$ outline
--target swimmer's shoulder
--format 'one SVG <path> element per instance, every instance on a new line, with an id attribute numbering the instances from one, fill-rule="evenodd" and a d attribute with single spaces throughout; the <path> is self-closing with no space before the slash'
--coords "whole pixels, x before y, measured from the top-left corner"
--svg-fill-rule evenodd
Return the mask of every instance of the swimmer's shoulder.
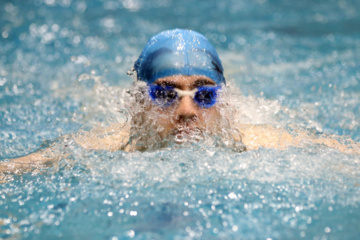
<path id="1" fill-rule="evenodd" d="M 254 150 L 260 148 L 269 148 L 283 150 L 289 147 L 305 147 L 316 144 L 317 145 L 335 149 L 346 154 L 360 154 L 360 143 L 354 141 L 349 139 L 343 142 L 339 141 L 340 136 L 335 136 L 323 134 L 314 134 L 313 132 L 297 128 L 292 129 L 291 132 L 283 128 L 270 125 L 259 125 L 243 124 L 237 126 L 237 129 L 240 133 L 241 142 L 246 146 L 247 150 Z"/>
<path id="2" fill-rule="evenodd" d="M 271 125 L 263 124 L 259 125 L 247 124 L 239 124 L 236 128 L 240 134 L 241 140 L 248 150 L 258 149 L 259 147 L 280 149 L 284 149 L 292 145 L 298 145 L 298 140 L 288 132 L 286 130 Z"/>
<path id="3" fill-rule="evenodd" d="M 127 124 L 113 124 L 105 128 L 95 128 L 88 132 L 83 132 L 76 137 L 76 143 L 82 147 L 86 149 L 93 150 L 105 150 L 110 151 L 127 150 L 128 148 L 127 146 L 129 142 L 130 132 L 130 124 L 126 123 Z"/>

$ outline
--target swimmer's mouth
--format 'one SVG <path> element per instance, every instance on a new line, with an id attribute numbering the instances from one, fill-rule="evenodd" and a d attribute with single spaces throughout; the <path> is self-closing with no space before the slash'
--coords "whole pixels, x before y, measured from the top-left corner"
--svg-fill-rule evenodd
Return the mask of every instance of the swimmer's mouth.
<path id="1" fill-rule="evenodd" d="M 181 126 L 177 127 L 177 128 L 173 130 L 173 134 L 172 135 L 184 134 L 189 135 L 194 134 L 198 134 L 202 132 L 200 128 L 196 127 L 182 126 Z"/>
<path id="2" fill-rule="evenodd" d="M 201 129 L 200 128 L 192 127 L 180 127 L 176 129 L 175 128 L 171 135 L 174 136 L 176 142 L 180 143 L 187 142 L 196 142 L 202 139 L 203 139 L 203 133 Z"/>

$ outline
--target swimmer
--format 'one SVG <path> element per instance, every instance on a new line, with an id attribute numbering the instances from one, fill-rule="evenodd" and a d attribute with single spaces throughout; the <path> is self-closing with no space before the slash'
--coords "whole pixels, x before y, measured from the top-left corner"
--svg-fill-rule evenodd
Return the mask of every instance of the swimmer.
<path id="1" fill-rule="evenodd" d="M 177 145 L 203 141 L 214 146 L 225 146 L 239 152 L 253 150 L 263 147 L 283 150 L 291 146 L 300 147 L 306 147 L 305 144 L 320 144 L 347 153 L 359 153 L 359 144 L 349 140 L 350 144 L 345 145 L 332 138 L 315 137 L 310 133 L 302 131 L 295 131 L 291 133 L 283 129 L 268 125 L 259 125 L 239 124 L 234 121 L 231 106 L 224 100 L 229 90 L 223 72 L 223 66 L 215 49 L 207 39 L 199 33 L 189 30 L 175 29 L 162 32 L 152 37 L 147 43 L 140 56 L 135 63 L 130 75 L 134 76 L 134 87 L 128 91 L 129 95 L 128 107 L 130 110 L 131 120 L 125 124 L 112 125 L 104 129 L 97 129 L 72 136 L 65 136 L 62 140 L 75 142 L 86 149 L 116 151 L 120 150 L 129 151 L 141 151 L 152 150 L 172 145 Z M 55 153 L 54 147 L 50 147 L 25 156 L 0 163 L 0 172 L 21 172 L 48 165 L 60 160 L 63 156 Z"/>

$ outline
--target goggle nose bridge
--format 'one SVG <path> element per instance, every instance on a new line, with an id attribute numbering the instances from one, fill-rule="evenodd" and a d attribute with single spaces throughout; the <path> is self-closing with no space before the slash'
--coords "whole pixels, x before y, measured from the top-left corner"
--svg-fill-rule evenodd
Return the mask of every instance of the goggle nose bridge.
<path id="1" fill-rule="evenodd" d="M 190 96 L 190 97 L 194 99 L 195 97 L 195 95 L 198 90 L 199 89 L 195 88 L 192 90 L 183 90 L 176 88 L 174 88 L 174 91 L 177 93 L 178 97 Z"/>

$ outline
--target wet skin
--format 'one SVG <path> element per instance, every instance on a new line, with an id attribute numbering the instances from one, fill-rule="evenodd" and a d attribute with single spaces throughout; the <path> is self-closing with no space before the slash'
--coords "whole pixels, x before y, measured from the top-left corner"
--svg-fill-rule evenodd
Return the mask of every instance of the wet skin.
<path id="1" fill-rule="evenodd" d="M 161 126 L 160 135 L 164 137 L 169 135 L 184 134 L 190 134 L 195 131 L 199 131 L 202 132 L 209 128 L 214 129 L 216 126 L 221 116 L 220 115 L 218 107 L 219 103 L 215 103 L 213 107 L 206 108 L 200 107 L 191 96 L 184 96 L 179 98 L 170 106 L 166 107 L 158 106 L 150 100 L 149 113 L 154 116 L 157 126 Z M 208 77 L 196 75 L 190 76 L 177 75 L 158 79 L 154 84 L 173 87 L 177 88 L 184 91 L 190 91 L 198 87 L 205 86 L 216 86 L 216 83 Z"/>

